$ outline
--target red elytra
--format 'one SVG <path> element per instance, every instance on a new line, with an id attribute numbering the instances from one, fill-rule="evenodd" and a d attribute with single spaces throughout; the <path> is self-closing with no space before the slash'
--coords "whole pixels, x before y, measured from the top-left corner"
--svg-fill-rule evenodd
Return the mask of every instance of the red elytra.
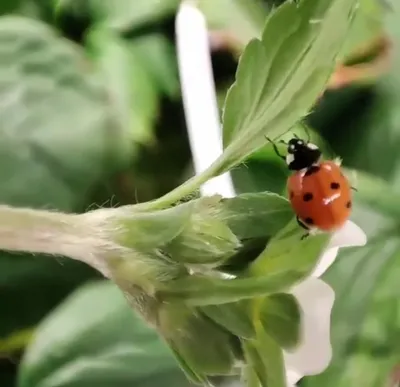
<path id="1" fill-rule="evenodd" d="M 315 228 L 328 232 L 340 228 L 346 222 L 350 215 L 352 204 L 351 186 L 348 180 L 342 172 L 340 167 L 334 161 L 322 161 L 304 169 L 296 171 L 288 178 L 287 185 L 288 193 L 291 204 L 296 214 L 303 224 L 309 228 Z"/>

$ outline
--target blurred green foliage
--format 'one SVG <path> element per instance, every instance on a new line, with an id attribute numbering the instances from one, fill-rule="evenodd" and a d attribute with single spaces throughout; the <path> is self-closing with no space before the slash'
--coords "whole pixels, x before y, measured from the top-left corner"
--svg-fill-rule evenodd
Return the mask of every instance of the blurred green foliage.
<path id="1" fill-rule="evenodd" d="M 178 185 L 193 173 L 180 97 L 175 54 L 173 20 L 178 0 L 121 0 L 110 2 L 99 0 L 3 0 L 0 7 L 0 72 L 0 161 L 0 202 L 14 205 L 57 209 L 69 212 L 81 212 L 97 206 L 113 206 L 156 198 Z M 362 249 L 341 251 L 337 261 L 324 277 L 336 290 L 332 330 L 335 360 L 323 375 L 303 379 L 301 386 L 314 387 L 377 386 L 400 361 L 398 276 L 400 265 L 399 214 L 397 200 L 399 187 L 400 103 L 400 47 L 399 6 L 394 2 L 390 13 L 373 0 L 364 0 L 360 17 L 342 56 L 350 61 L 357 48 L 387 33 L 394 48 L 390 72 L 364 83 L 327 91 L 307 120 L 314 140 L 327 150 L 342 157 L 347 168 L 360 170 L 353 219 L 368 232 L 370 243 Z M 0 305 L 2 312 L 0 329 L 0 385 L 6 387 L 17 385 L 21 387 L 152 386 L 189 386 L 166 346 L 140 321 L 130 322 L 132 313 L 114 287 L 106 283 L 85 286 L 65 299 L 76 287 L 99 275 L 89 268 L 71 260 L 1 253 L 0 259 Z M 232 83 L 239 53 L 251 38 L 259 35 L 271 2 L 256 0 L 199 0 L 213 31 L 211 42 L 216 49 L 213 59 L 219 93 L 224 99 L 227 87 Z M 284 192 L 287 170 L 266 145 L 243 165 L 233 170 L 235 186 L 239 192 Z M 15 346 L 10 343 L 18 333 L 29 332 L 40 323 L 32 353 L 20 371 L 18 359 L 29 340 L 28 334 Z M 382 180 L 376 180 L 360 172 L 368 173 Z M 302 128 L 295 128 L 300 136 Z"/>

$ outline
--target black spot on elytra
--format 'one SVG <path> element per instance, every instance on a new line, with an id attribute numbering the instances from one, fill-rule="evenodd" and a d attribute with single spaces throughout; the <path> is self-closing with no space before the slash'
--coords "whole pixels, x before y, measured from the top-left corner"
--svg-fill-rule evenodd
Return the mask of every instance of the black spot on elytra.
<path id="1" fill-rule="evenodd" d="M 294 196 L 294 192 L 292 191 L 290 191 L 290 198 L 291 200 Z"/>
<path id="2" fill-rule="evenodd" d="M 311 201 L 313 198 L 313 194 L 310 192 L 308 192 L 303 195 L 303 200 L 306 202 Z"/>
<path id="3" fill-rule="evenodd" d="M 330 188 L 334 190 L 336 190 L 340 188 L 340 184 L 336 182 L 332 182 L 330 185 Z"/>
<path id="4" fill-rule="evenodd" d="M 346 208 L 350 209 L 352 206 L 352 202 L 350 201 L 349 200 L 346 204 Z"/>
<path id="5" fill-rule="evenodd" d="M 316 173 L 320 170 L 320 166 L 314 165 L 310 167 L 306 170 L 305 176 L 309 176 Z"/>
<path id="6" fill-rule="evenodd" d="M 311 224 L 309 225 L 314 224 L 314 222 L 312 218 L 308 217 L 304 219 L 304 220 L 306 224 Z"/>

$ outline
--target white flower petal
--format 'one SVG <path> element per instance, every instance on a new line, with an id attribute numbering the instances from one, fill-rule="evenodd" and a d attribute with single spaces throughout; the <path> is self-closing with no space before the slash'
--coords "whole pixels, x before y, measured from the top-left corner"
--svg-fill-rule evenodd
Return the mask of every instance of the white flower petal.
<path id="1" fill-rule="evenodd" d="M 340 247 L 363 246 L 367 243 L 367 239 L 366 235 L 363 230 L 352 221 L 348 220 L 344 225 L 344 226 L 334 233 L 328 245 L 328 249 L 331 248 Z"/>
<path id="2" fill-rule="evenodd" d="M 288 370 L 286 371 L 287 383 L 287 387 L 295 387 L 296 383 L 304 376 L 293 370 Z"/>
<path id="3" fill-rule="evenodd" d="M 319 277 L 332 265 L 335 260 L 338 253 L 339 249 L 337 246 L 336 248 L 332 248 L 327 250 L 323 253 L 321 258 L 320 258 L 318 263 L 311 275 L 313 277 Z"/>
<path id="4" fill-rule="evenodd" d="M 333 263 L 335 260 L 338 253 L 339 248 L 343 247 L 360 246 L 364 246 L 367 241 L 367 237 L 363 230 L 354 223 L 350 221 L 347 221 L 342 228 L 335 232 L 332 237 L 329 243 L 327 248 L 320 258 L 318 263 L 311 275 L 313 277 L 318 277 L 322 276 Z"/>
<path id="5" fill-rule="evenodd" d="M 332 354 L 332 350 L 330 342 L 330 320 L 331 310 L 333 306 L 335 295 L 331 287 L 320 279 L 310 277 L 303 282 L 291 289 L 291 293 L 295 296 L 299 303 L 302 310 L 302 337 L 301 342 L 297 349 L 293 351 L 284 353 L 286 369 L 299 375 L 312 375 L 320 373 L 329 365 Z"/>
<path id="6" fill-rule="evenodd" d="M 196 174 L 200 174 L 210 166 L 223 152 L 220 120 L 211 61 L 209 39 L 206 21 L 202 13 L 194 6 L 193 2 L 183 1 L 180 6 L 176 19 L 177 47 L 179 68 L 185 116 L 194 165 Z M 201 187 L 201 194 L 206 195 L 220 194 L 225 197 L 235 197 L 235 192 L 230 174 L 226 173 L 210 180 Z"/>

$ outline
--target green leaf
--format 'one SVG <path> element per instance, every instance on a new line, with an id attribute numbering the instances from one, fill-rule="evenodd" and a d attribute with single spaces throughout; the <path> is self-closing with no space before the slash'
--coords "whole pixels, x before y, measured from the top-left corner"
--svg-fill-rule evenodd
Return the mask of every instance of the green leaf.
<path id="1" fill-rule="evenodd" d="M 276 294 L 263 298 L 257 306 L 261 323 L 266 333 L 278 343 L 282 348 L 289 349 L 293 348 L 299 343 L 300 335 L 300 323 L 301 315 L 300 308 L 294 296 L 290 294 L 280 293 L 282 294 Z"/>
<path id="2" fill-rule="evenodd" d="M 378 38 L 384 34 L 384 8 L 380 2 L 380 0 L 361 0 L 359 3 L 359 9 L 355 18 L 353 25 L 344 45 L 342 49 L 342 55 L 345 59 L 359 49 L 365 47 L 365 45 Z"/>
<path id="3" fill-rule="evenodd" d="M 167 297 L 172 300 L 180 300 L 190 305 L 200 306 L 224 304 L 280 292 L 287 290 L 303 276 L 296 271 L 289 269 L 286 271 L 258 276 L 239 277 L 234 279 L 226 279 L 212 278 L 200 275 L 193 275 L 175 280 L 171 281 L 160 291 L 160 295 Z"/>
<path id="4" fill-rule="evenodd" d="M 358 1 L 354 0 L 315 1 L 305 0 L 301 2 L 287 2 L 269 14 L 261 40 L 253 39 L 244 51 L 237 70 L 236 81 L 229 91 L 226 100 L 223 117 L 224 143 L 226 148 L 220 167 L 220 172 L 226 171 L 246 158 L 252 153 L 264 145 L 266 141 L 264 137 L 270 128 L 275 128 L 281 134 L 292 127 L 297 121 L 307 114 L 326 84 L 335 64 L 335 60 L 350 28 Z"/>
<path id="5" fill-rule="evenodd" d="M 236 302 L 234 303 L 229 303 L 217 305 L 209 305 L 201 307 L 198 309 L 222 327 L 237 336 L 248 339 L 254 337 L 255 333 L 254 327 L 249 315 L 248 304 L 241 302 Z"/>
<path id="6" fill-rule="evenodd" d="M 175 350 L 174 348 L 170 348 L 179 364 L 182 370 L 190 381 L 196 384 L 199 384 L 205 386 L 209 386 L 208 378 L 204 375 L 199 374 L 193 369 L 191 367 L 180 353 Z"/>
<path id="7" fill-rule="evenodd" d="M 251 365 L 259 380 L 262 387 L 287 387 L 285 370 L 282 350 L 279 345 L 261 328 L 257 330 L 257 338 L 245 343 L 244 349 L 247 362 Z"/>
<path id="8" fill-rule="evenodd" d="M 256 193 L 243 194 L 231 199 L 224 199 L 222 202 L 221 210 L 219 215 L 228 225 L 235 235 L 241 239 L 262 237 L 273 235 L 285 226 L 293 218 L 293 211 L 287 199 L 273 193 L 266 192 Z"/>
<path id="9" fill-rule="evenodd" d="M 190 368 L 195 374 L 202 375 L 225 375 L 229 374 L 233 365 L 235 357 L 233 343 L 233 336 L 195 309 L 180 303 L 165 303 L 158 309 L 158 317 L 157 321 L 158 327 L 164 338 L 179 356 Z"/>
<path id="10" fill-rule="evenodd" d="M 264 364 L 266 375 L 266 379 L 268 384 L 264 387 L 287 387 L 286 376 L 286 372 L 283 357 L 283 352 L 278 343 L 271 338 L 266 332 L 262 330 L 258 330 L 257 335 L 256 344 L 258 352 Z"/>
<path id="11" fill-rule="evenodd" d="M 260 37 L 264 23 L 268 13 L 268 8 L 259 0 L 244 1 L 242 0 L 199 0 L 198 6 L 205 16 L 208 24 L 212 30 L 221 31 L 232 35 L 232 37 L 242 45 L 246 44 L 252 39 L 256 37 Z"/>
<path id="12" fill-rule="evenodd" d="M 136 53 L 125 40 L 111 30 L 104 29 L 101 25 L 90 30 L 87 36 L 87 45 L 109 92 L 110 101 L 115 111 L 116 118 L 127 135 L 127 139 L 130 138 L 137 143 L 146 145 L 153 142 L 153 126 L 158 106 L 158 100 L 157 91 L 150 76 Z"/>
<path id="13" fill-rule="evenodd" d="M 49 385 L 62 387 L 113 386 L 113 387 L 161 385 L 189 386 L 185 376 L 179 369 L 173 355 L 166 345 L 161 342 L 156 333 L 132 312 L 119 289 L 109 282 L 101 282 L 82 287 L 51 313 L 39 326 L 34 340 L 24 355 L 18 379 L 18 387 L 44 387 Z"/>
<path id="14" fill-rule="evenodd" d="M 289 224 L 274 237 L 270 241 L 265 249 L 255 261 L 250 266 L 248 272 L 257 277 L 260 276 L 275 277 L 280 279 L 282 283 L 289 284 L 295 277 L 297 282 L 309 275 L 316 265 L 330 238 L 330 234 L 321 234 L 301 239 L 304 234 L 304 230 L 302 230 L 294 218 Z"/>
<path id="15" fill-rule="evenodd" d="M 270 387 L 267 380 L 265 367 L 261 358 L 256 348 L 254 340 L 242 340 L 242 346 L 246 362 L 248 369 L 245 369 L 246 374 L 250 374 L 252 383 L 254 381 L 254 385 L 259 387 L 260 383 L 262 387 Z M 258 383 L 254 380 L 257 378 Z"/>

